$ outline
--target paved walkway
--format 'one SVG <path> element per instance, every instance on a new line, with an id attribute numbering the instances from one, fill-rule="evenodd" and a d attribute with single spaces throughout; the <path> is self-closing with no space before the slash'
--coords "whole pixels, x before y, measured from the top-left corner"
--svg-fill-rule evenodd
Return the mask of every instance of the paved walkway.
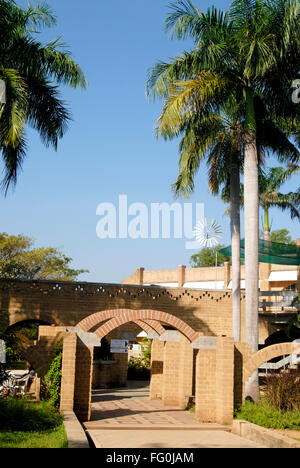
<path id="1" fill-rule="evenodd" d="M 215 424 L 201 424 L 195 421 L 193 413 L 173 407 L 165 407 L 160 400 L 150 401 L 148 397 L 149 389 L 146 383 L 128 382 L 128 388 L 112 390 L 97 390 L 93 392 L 91 421 L 84 424 L 97 448 L 228 448 L 257 448 L 259 445 L 231 434 L 229 427 Z"/>

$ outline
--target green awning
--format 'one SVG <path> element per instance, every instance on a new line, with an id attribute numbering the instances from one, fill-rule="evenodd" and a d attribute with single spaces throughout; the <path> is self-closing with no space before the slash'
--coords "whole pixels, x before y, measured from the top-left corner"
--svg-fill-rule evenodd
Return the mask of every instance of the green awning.
<path id="1" fill-rule="evenodd" d="M 260 239 L 259 242 L 259 262 L 264 263 L 276 264 L 287 265 L 293 265 L 297 266 L 300 265 L 300 247 L 294 245 L 290 245 L 278 243 L 267 241 Z M 227 247 L 219 250 L 219 252 L 227 256 L 231 257 L 231 246 Z M 245 258 L 245 241 L 244 238 L 241 242 L 241 258 Z"/>

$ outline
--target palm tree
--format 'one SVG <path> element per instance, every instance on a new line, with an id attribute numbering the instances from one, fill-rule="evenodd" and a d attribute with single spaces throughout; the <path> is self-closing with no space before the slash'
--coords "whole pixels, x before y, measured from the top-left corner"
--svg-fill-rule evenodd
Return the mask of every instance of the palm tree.
<path id="1" fill-rule="evenodd" d="M 285 194 L 279 192 L 280 187 L 294 174 L 299 173 L 300 167 L 292 164 L 289 168 L 279 167 L 267 168 L 266 170 L 260 169 L 259 174 L 260 207 L 262 208 L 264 215 L 264 221 L 263 225 L 264 233 L 264 239 L 270 242 L 270 232 L 269 211 L 272 207 L 281 209 L 283 211 L 289 211 L 291 218 L 295 218 L 300 219 L 300 213 L 299 209 L 300 197 L 299 193 L 290 192 Z"/>
<path id="2" fill-rule="evenodd" d="M 4 176 L 1 185 L 6 194 L 9 187 L 16 183 L 19 170 L 26 155 L 27 145 L 25 135 L 25 128 L 27 124 L 38 131 L 45 145 L 57 148 L 58 140 L 64 136 L 70 118 L 70 114 L 59 94 L 58 85 L 63 84 L 76 88 L 85 88 L 87 83 L 84 74 L 80 68 L 72 59 L 70 54 L 58 39 L 45 45 L 37 40 L 40 28 L 54 26 L 56 19 L 47 5 L 23 8 L 17 6 L 13 0 L 1 0 L 0 5 L 0 80 L 5 83 L 6 93 L 5 103 L 0 104 L 0 150 L 4 164 Z"/>
<path id="3" fill-rule="evenodd" d="M 233 335 L 236 342 L 240 341 L 241 322 L 240 315 L 240 195 L 236 188 L 240 186 L 241 144 L 241 126 L 239 121 L 225 116 L 225 112 L 221 115 L 215 114 L 210 114 L 201 118 L 200 112 L 188 112 L 181 115 L 176 132 L 164 122 L 164 112 L 158 123 L 157 135 L 161 135 L 165 138 L 172 138 L 176 135 L 184 134 L 179 146 L 180 150 L 179 175 L 173 187 L 176 196 L 190 196 L 194 189 L 194 180 L 202 162 L 206 159 L 209 172 L 209 190 L 215 195 L 219 194 L 222 186 L 227 185 L 230 194 L 231 220 L 232 256 L 232 317 Z"/>
<path id="4" fill-rule="evenodd" d="M 210 176 L 209 185 L 212 192 L 216 194 L 228 175 L 227 167 L 231 167 L 231 226 L 233 250 L 232 255 L 233 311 L 233 334 L 236 341 L 240 341 L 240 238 L 239 193 L 235 188 L 239 187 L 240 143 L 240 126 L 231 123 L 224 112 L 227 103 L 221 100 L 219 104 L 211 90 L 217 91 L 220 87 L 218 82 L 210 72 L 203 72 L 202 77 L 198 77 L 199 83 L 203 77 L 202 82 L 210 98 L 205 102 L 200 95 L 196 96 L 192 104 L 186 107 L 178 102 L 172 108 L 171 104 L 173 93 L 177 94 L 174 84 L 179 80 L 193 77 L 203 70 L 210 68 L 210 63 L 213 59 L 213 52 L 206 57 L 207 49 L 204 45 L 201 49 L 197 47 L 190 53 L 186 53 L 169 64 L 160 62 L 153 67 L 149 76 L 147 86 L 147 91 L 152 90 L 154 97 L 159 96 L 166 99 L 164 110 L 158 124 L 157 134 L 169 139 L 180 134 L 185 134 L 180 146 L 181 156 L 179 166 L 180 173 L 177 181 L 174 185 L 176 195 L 189 195 L 194 189 L 194 176 L 199 167 L 202 160 L 206 157 L 210 168 Z M 168 28 L 172 28 L 173 34 L 180 38 L 190 34 L 197 44 L 200 40 L 200 35 L 203 42 L 211 37 L 227 37 L 227 15 L 213 8 L 205 14 L 201 13 L 192 3 L 183 1 L 172 6 L 173 12 L 166 22 Z M 228 92 L 223 97 L 228 101 Z"/>
<path id="5" fill-rule="evenodd" d="M 169 63 L 160 62 L 153 67 L 149 76 L 147 86 L 148 91 L 152 88 L 154 97 L 159 96 L 165 99 L 163 118 L 169 127 L 175 131 L 178 120 L 183 112 L 200 111 L 204 113 L 213 112 L 219 113 L 221 108 L 231 98 L 237 103 L 244 116 L 242 143 L 244 158 L 245 199 L 246 299 L 246 340 L 254 352 L 258 347 L 258 261 L 259 207 L 258 174 L 259 154 L 257 146 L 258 133 L 257 118 L 261 118 L 267 128 L 271 117 L 279 124 L 280 106 L 269 98 L 274 97 L 283 86 L 284 80 L 292 76 L 282 73 L 280 83 L 274 84 L 273 73 L 284 68 L 282 64 L 291 56 L 299 42 L 299 22 L 294 20 L 298 18 L 299 2 L 292 0 L 285 1 L 279 0 L 268 1 L 260 0 L 234 0 L 228 15 L 213 8 L 205 14 L 201 12 L 188 0 L 182 0 L 172 5 L 172 12 L 167 21 L 167 28 L 171 30 L 173 37 L 182 38 L 191 37 L 195 42 L 195 47 L 190 53 L 186 52 Z M 285 156 L 294 161 L 299 157 L 292 144 Z M 279 128 L 275 126 L 274 145 L 278 135 L 283 135 Z M 279 94 L 278 101 L 282 98 Z"/>

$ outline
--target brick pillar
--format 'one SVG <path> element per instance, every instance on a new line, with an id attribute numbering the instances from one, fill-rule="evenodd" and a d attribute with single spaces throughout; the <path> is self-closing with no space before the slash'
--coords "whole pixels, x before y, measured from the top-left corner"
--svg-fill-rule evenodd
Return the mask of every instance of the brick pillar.
<path id="1" fill-rule="evenodd" d="M 144 268 L 140 267 L 136 269 L 136 284 L 139 285 L 143 285 L 144 283 Z"/>
<path id="2" fill-rule="evenodd" d="M 223 289 L 227 289 L 229 284 L 231 280 L 231 270 L 230 263 L 228 262 L 224 262 L 224 268 L 223 266 L 224 276 L 224 282 Z"/>
<path id="3" fill-rule="evenodd" d="M 151 355 L 151 369 L 150 392 L 150 399 L 154 400 L 162 398 L 163 374 L 163 369 L 164 347 L 164 342 L 160 341 L 154 338 L 152 342 Z"/>
<path id="4" fill-rule="evenodd" d="M 128 366 L 128 354 L 113 354 L 114 359 L 117 361 L 118 371 L 118 384 L 121 388 L 122 387 L 126 386 L 127 382 Z"/>
<path id="5" fill-rule="evenodd" d="M 216 360 L 216 422 L 222 424 L 227 423 L 231 424 L 233 419 L 234 403 L 234 340 L 230 337 L 218 337 L 217 341 Z"/>
<path id="6" fill-rule="evenodd" d="M 63 340 L 62 372 L 61 390 L 61 394 L 60 407 L 61 411 L 73 411 L 74 407 L 75 378 L 76 366 L 76 357 L 77 337 L 76 333 L 68 333 Z"/>
<path id="7" fill-rule="evenodd" d="M 180 288 L 184 286 L 185 282 L 185 278 L 186 266 L 183 265 L 179 265 L 178 270 L 178 287 Z"/>
<path id="8" fill-rule="evenodd" d="M 271 273 L 271 269 L 272 265 L 268 263 L 260 263 L 259 266 L 259 271 L 260 287 L 260 291 L 270 291 L 271 289 L 271 285 L 269 281 L 269 277 Z"/>
<path id="9" fill-rule="evenodd" d="M 181 336 L 180 349 L 180 353 L 177 371 L 179 374 L 179 391 L 178 400 L 180 408 L 186 407 L 190 399 L 193 395 L 193 361 L 194 351 L 190 344 L 189 340 L 183 336 Z"/>
<path id="10" fill-rule="evenodd" d="M 244 363 L 249 359 L 252 354 L 252 350 L 247 343 L 235 343 L 234 350 L 234 409 L 238 409 L 242 404 L 245 397 L 245 385 L 243 373 Z"/>
<path id="11" fill-rule="evenodd" d="M 180 342 L 172 342 L 168 341 L 165 342 L 164 351 L 163 377 L 162 394 L 162 399 L 164 404 L 168 406 L 179 406 L 179 371 L 178 366 L 180 355 Z"/>
<path id="12" fill-rule="evenodd" d="M 75 381 L 74 410 L 76 414 L 81 421 L 89 421 L 91 414 L 91 395 L 92 391 L 93 357 L 93 347 L 88 347 L 84 345 L 77 345 L 76 356 L 76 372 Z"/>
<path id="13" fill-rule="evenodd" d="M 210 349 L 199 349 L 197 354 L 196 363 L 195 397 L 195 417 L 197 421 L 204 422 L 216 422 L 216 350 Z"/>

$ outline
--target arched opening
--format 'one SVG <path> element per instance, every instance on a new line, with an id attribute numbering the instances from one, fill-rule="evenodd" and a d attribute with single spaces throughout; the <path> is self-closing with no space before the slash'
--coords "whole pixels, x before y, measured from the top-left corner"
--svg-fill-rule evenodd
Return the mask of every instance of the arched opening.
<path id="1" fill-rule="evenodd" d="M 155 324 L 150 325 L 142 321 L 129 322 L 120 326 L 101 338 L 101 347 L 94 349 L 93 376 L 93 384 L 94 394 L 102 389 L 119 388 L 123 388 L 137 381 L 134 385 L 139 386 L 148 387 L 150 382 L 150 358 L 146 359 L 147 352 L 146 348 L 151 345 L 153 333 L 158 337 L 158 333 L 154 331 Z"/>
<path id="2" fill-rule="evenodd" d="M 190 327 L 187 323 L 175 316 L 164 312 L 150 309 L 144 310 L 122 309 L 110 310 L 98 312 L 87 317 L 78 323 L 77 327 L 86 331 L 90 330 L 100 323 L 106 320 L 106 322 L 97 329 L 94 333 L 101 338 L 105 336 L 114 329 L 119 327 L 120 325 L 139 320 L 145 321 L 149 324 L 154 321 L 167 324 L 180 332 L 191 342 L 192 342 L 198 338 L 198 333 Z"/>
<path id="3" fill-rule="evenodd" d="M 163 406 L 169 404 L 183 408 L 192 396 L 195 366 L 194 351 L 190 345 L 199 335 L 186 323 L 177 317 L 162 311 L 150 310 L 117 309 L 98 312 L 81 320 L 76 327 L 96 334 L 101 340 L 101 345 L 108 350 L 106 362 L 94 362 L 92 404 L 92 421 L 106 412 L 108 403 L 112 405 L 112 400 L 118 405 L 128 398 L 129 400 L 138 395 L 143 401 L 160 400 Z M 121 342 L 127 339 L 131 348 L 129 353 L 112 352 L 112 344 L 113 340 L 119 340 L 119 346 L 123 346 Z M 138 368 L 141 362 L 145 363 L 148 358 L 148 380 L 151 375 L 151 381 L 145 382 L 145 372 Z M 130 361 L 131 353 L 139 347 L 139 353 L 130 367 Z M 137 378 L 140 371 L 141 377 Z M 135 372 L 135 378 L 131 375 Z"/>
<path id="4" fill-rule="evenodd" d="M 272 346 L 270 345 L 277 344 L 287 342 L 291 342 L 295 340 L 296 339 L 300 339 L 300 328 L 299 328 L 295 326 L 291 326 L 288 330 L 286 326 L 283 328 L 279 329 L 268 337 L 265 341 L 265 346 Z"/>
<path id="5" fill-rule="evenodd" d="M 94 378 L 93 387 L 123 386 L 126 384 L 125 371 L 124 367 L 128 365 L 130 369 L 130 376 L 132 380 L 135 372 L 138 379 L 138 374 L 147 376 L 147 368 L 151 359 L 150 347 L 148 339 L 158 338 L 164 334 L 169 328 L 174 331 L 178 330 L 185 338 L 189 342 L 193 341 L 199 336 L 192 328 L 179 318 L 165 312 L 154 310 L 142 310 L 118 309 L 112 310 L 100 311 L 91 315 L 86 317 L 77 324 L 77 327 L 87 331 L 91 331 L 103 340 L 104 338 L 110 342 L 116 339 L 121 341 L 125 339 L 128 326 L 136 326 L 143 330 L 145 334 L 145 341 L 139 340 L 139 334 L 135 333 L 132 340 L 128 340 L 130 345 L 129 362 L 125 363 L 126 358 L 119 353 L 112 353 L 112 359 L 105 362 L 99 362 L 95 363 Z M 134 356 L 132 351 L 139 353 Z M 101 378 L 105 374 L 106 380 Z M 119 366 L 114 365 L 116 360 Z M 123 333 L 119 332 L 123 327 Z M 118 378 L 114 375 L 118 373 Z"/>
<path id="6" fill-rule="evenodd" d="M 44 321 L 35 319 L 29 319 L 15 323 L 7 328 L 3 334 L 3 338 L 6 343 L 7 352 L 6 367 L 12 370 L 24 370 L 30 368 L 31 363 L 24 359 L 23 353 L 28 347 L 33 346 L 38 339 L 38 332 L 39 326 L 46 326 L 51 324 Z"/>
<path id="7" fill-rule="evenodd" d="M 246 362 L 244 368 L 244 382 L 248 381 L 256 370 L 260 368 L 265 364 L 281 356 L 285 356 L 300 355 L 300 342 L 286 342 L 284 343 L 280 343 L 269 346 L 253 354 Z"/>

